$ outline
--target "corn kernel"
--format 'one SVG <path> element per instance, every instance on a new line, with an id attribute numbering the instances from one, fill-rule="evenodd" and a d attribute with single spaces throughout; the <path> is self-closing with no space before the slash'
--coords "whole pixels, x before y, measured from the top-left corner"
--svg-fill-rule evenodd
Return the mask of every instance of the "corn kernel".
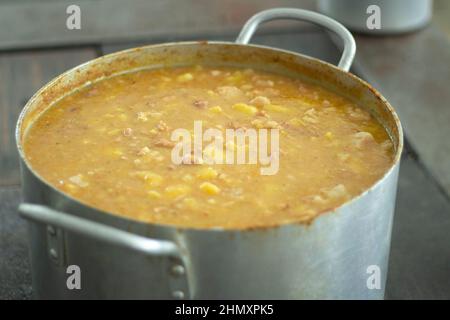
<path id="1" fill-rule="evenodd" d="M 256 113 L 259 110 L 255 107 L 250 105 L 248 105 L 244 103 L 237 103 L 232 106 L 233 109 L 244 113 L 252 115 Z"/>
<path id="2" fill-rule="evenodd" d="M 165 192 L 169 197 L 174 198 L 188 194 L 190 191 L 190 187 L 186 185 L 172 185 L 174 186 L 170 186 L 166 187 Z"/>
<path id="3" fill-rule="evenodd" d="M 152 199 L 157 199 L 161 198 L 161 194 L 159 192 L 152 190 L 148 192 L 149 197 L 154 198 Z"/>
<path id="4" fill-rule="evenodd" d="M 222 113 L 222 108 L 219 106 L 212 106 L 214 107 L 210 107 L 209 110 L 210 111 L 216 113 Z"/>
<path id="5" fill-rule="evenodd" d="M 265 110 L 277 112 L 287 112 L 290 110 L 287 108 L 279 105 L 271 104 L 267 104 L 269 105 L 265 105 L 264 108 Z"/>
<path id="6" fill-rule="evenodd" d="M 193 80 L 194 77 L 193 76 L 191 73 L 185 73 L 183 74 L 178 76 L 177 79 L 178 81 L 183 82 L 189 81 Z"/>
<path id="7" fill-rule="evenodd" d="M 214 184 L 209 182 L 203 182 L 200 186 L 200 190 L 201 190 L 207 194 L 212 195 L 217 195 L 219 192 L 220 194 L 221 189 Z"/>
<path id="8" fill-rule="evenodd" d="M 132 175 L 137 176 L 141 178 L 149 185 L 154 187 L 160 185 L 163 180 L 163 177 L 157 174 L 150 171 L 137 171 L 139 172 L 132 173 Z"/>
<path id="9" fill-rule="evenodd" d="M 110 154 L 117 156 L 122 156 L 123 154 L 122 150 L 121 150 L 118 148 L 112 148 L 114 149 L 110 149 Z"/>
<path id="10" fill-rule="evenodd" d="M 332 138 L 333 140 L 333 136 L 332 132 L 326 132 L 325 136 L 326 138 L 331 140 Z"/>
<path id="11" fill-rule="evenodd" d="M 66 183 L 64 186 L 64 190 L 65 189 L 69 192 L 75 192 L 79 190 L 79 187 L 75 185 L 70 183 Z"/>
<path id="12" fill-rule="evenodd" d="M 202 179 L 213 179 L 217 177 L 218 173 L 214 168 L 210 167 L 205 167 L 207 168 L 203 168 L 198 172 L 197 176 Z"/>

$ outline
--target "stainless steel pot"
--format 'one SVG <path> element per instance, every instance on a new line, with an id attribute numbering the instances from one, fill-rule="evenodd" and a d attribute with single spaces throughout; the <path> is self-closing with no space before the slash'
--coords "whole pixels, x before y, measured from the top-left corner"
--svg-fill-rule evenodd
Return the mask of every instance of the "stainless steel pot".
<path id="1" fill-rule="evenodd" d="M 90 61 L 59 76 L 34 95 L 23 110 L 17 125 L 17 143 L 21 161 L 24 202 L 18 209 L 29 222 L 30 250 L 34 293 L 37 298 L 61 298 L 66 299 L 89 298 L 235 298 L 272 298 L 301 299 L 305 298 L 372 299 L 383 298 L 390 242 L 391 227 L 395 201 L 400 155 L 402 148 L 402 129 L 395 112 L 385 99 L 368 84 L 348 72 L 355 52 L 354 39 L 343 26 L 331 19 L 316 13 L 295 9 L 272 9 L 257 14 L 248 21 L 235 43 L 221 42 L 185 42 L 148 46 L 119 52 Z M 35 172 L 26 160 L 22 146 L 26 130 L 41 113 L 62 96 L 90 82 L 118 73 L 140 68 L 196 64 L 196 63 L 250 67 L 274 71 L 309 79 L 358 102 L 382 122 L 391 136 L 396 149 L 395 159 L 391 167 L 382 178 L 367 191 L 332 211 L 321 215 L 308 225 L 299 223 L 276 227 L 241 230 L 191 229 L 164 225 L 147 224 L 117 216 L 83 204 L 51 186 Z M 338 68 L 322 61 L 295 53 L 273 48 L 247 44 L 259 23 L 278 18 L 306 20 L 323 26 L 337 33 L 344 41 L 344 52 Z M 66 268 L 75 264 L 81 268 L 81 290 L 69 290 L 66 284 L 69 275 Z"/>

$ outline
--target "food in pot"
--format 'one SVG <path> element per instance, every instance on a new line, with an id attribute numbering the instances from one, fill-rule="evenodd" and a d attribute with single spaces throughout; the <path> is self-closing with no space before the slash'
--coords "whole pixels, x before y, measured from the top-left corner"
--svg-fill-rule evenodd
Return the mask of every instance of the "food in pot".
<path id="1" fill-rule="evenodd" d="M 240 229 L 271 226 L 294 222 L 305 223 L 355 197 L 379 180 L 393 163 L 394 148 L 385 129 L 371 114 L 346 98 L 317 85 L 282 75 L 257 70 L 226 67 L 191 66 L 136 71 L 104 79 L 77 90 L 51 105 L 28 129 L 24 141 L 25 156 L 35 171 L 51 185 L 84 203 L 115 214 L 146 222 L 198 228 L 219 228 Z M 178 162 L 173 162 L 173 153 L 178 143 L 172 134 L 178 129 L 188 130 L 193 141 L 204 140 L 194 128 L 196 122 L 201 121 L 203 133 L 210 127 L 226 136 L 227 130 L 264 130 L 268 134 L 276 129 L 279 135 L 279 147 L 274 154 L 272 149 L 267 154 L 272 161 L 277 156 L 277 168 L 273 174 L 262 174 L 263 163 L 230 164 L 205 161 L 230 150 L 250 156 L 250 139 L 245 140 L 245 145 L 232 141 L 223 142 L 223 150 L 205 142 L 200 151 L 188 153 Z"/>

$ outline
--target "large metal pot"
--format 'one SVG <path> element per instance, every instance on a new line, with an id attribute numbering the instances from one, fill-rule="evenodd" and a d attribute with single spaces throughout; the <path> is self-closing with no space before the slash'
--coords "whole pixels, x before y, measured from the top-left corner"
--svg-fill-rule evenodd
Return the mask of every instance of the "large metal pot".
<path id="1" fill-rule="evenodd" d="M 402 148 L 402 131 L 397 115 L 385 99 L 368 84 L 348 72 L 355 53 L 355 44 L 351 35 L 343 26 L 331 19 L 316 13 L 295 9 L 272 9 L 257 14 L 248 21 L 235 43 L 221 42 L 186 42 L 147 46 L 119 52 L 90 61 L 59 76 L 34 95 L 23 110 L 17 125 L 17 144 L 21 161 L 24 202 L 19 209 L 23 217 L 29 220 L 29 231 L 33 287 L 36 298 L 235 298 L 274 298 L 301 299 L 305 298 L 372 299 L 383 298 L 386 276 L 400 156 Z M 46 183 L 26 160 L 22 146 L 25 132 L 31 123 L 53 102 L 76 88 L 103 77 L 137 68 L 195 64 L 195 63 L 228 65 L 259 68 L 307 78 L 356 101 L 365 107 L 384 124 L 392 138 L 396 149 L 395 161 L 385 175 L 367 191 L 332 211 L 321 215 L 308 225 L 299 223 L 276 227 L 242 230 L 194 229 L 144 223 L 117 216 L 83 204 Z M 258 24 L 276 18 L 284 18 L 306 20 L 323 26 L 337 33 L 344 41 L 344 52 L 338 67 L 310 57 L 273 48 L 247 44 Z M 67 268 L 76 264 L 81 270 L 81 290 L 69 290 L 66 283 L 68 277 Z"/>

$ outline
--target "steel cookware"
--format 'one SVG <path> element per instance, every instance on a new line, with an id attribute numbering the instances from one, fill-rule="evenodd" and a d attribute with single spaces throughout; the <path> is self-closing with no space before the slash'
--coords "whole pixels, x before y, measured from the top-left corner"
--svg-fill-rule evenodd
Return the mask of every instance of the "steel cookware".
<path id="1" fill-rule="evenodd" d="M 304 299 L 383 299 L 386 277 L 400 157 L 402 149 L 402 129 L 396 114 L 387 101 L 367 83 L 348 72 L 355 53 L 355 43 L 350 33 L 336 21 L 317 13 L 296 9 L 271 9 L 257 14 L 249 20 L 235 42 L 188 42 L 160 44 L 131 49 L 104 56 L 81 65 L 59 76 L 36 93 L 26 105 L 18 121 L 16 135 L 21 164 L 24 203 L 19 208 L 21 215 L 29 221 L 30 252 L 34 294 L 37 298 L 82 299 L 112 298 L 241 299 L 245 298 Z M 136 69 L 198 64 L 227 65 L 257 68 L 309 79 L 356 101 L 381 121 L 391 136 L 396 149 L 395 160 L 384 176 L 365 192 L 330 212 L 321 215 L 308 225 L 297 223 L 276 227 L 241 230 L 195 229 L 142 223 L 105 212 L 81 203 L 45 182 L 27 161 L 22 147 L 26 130 L 41 113 L 59 98 L 86 84 L 111 75 Z M 247 44 L 259 23 L 279 18 L 305 20 L 320 25 L 338 34 L 344 42 L 343 55 L 337 67 L 311 57 L 275 48 Z M 81 272 L 81 289 L 68 289 L 68 266 L 78 266 Z"/>

